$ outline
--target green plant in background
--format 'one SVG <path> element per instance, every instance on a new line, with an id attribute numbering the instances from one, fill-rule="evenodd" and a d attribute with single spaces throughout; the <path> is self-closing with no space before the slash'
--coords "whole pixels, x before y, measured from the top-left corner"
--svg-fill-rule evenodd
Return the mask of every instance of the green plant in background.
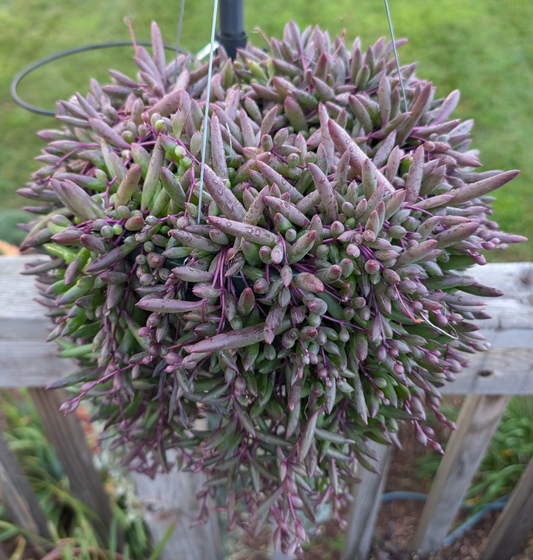
<path id="1" fill-rule="evenodd" d="M 531 397 L 521 396 L 515 396 L 511 400 L 486 454 L 483 459 L 473 484 L 466 496 L 467 500 L 475 505 L 477 509 L 498 497 L 511 493 L 533 455 L 533 409 Z"/>
<path id="2" fill-rule="evenodd" d="M 67 479 L 51 445 L 47 439 L 40 419 L 27 391 L 15 392 L 4 390 L 0 392 L 0 409 L 2 413 L 2 427 L 9 445 L 20 464 L 49 522 L 49 528 L 54 540 L 49 547 L 62 552 L 50 556 L 50 560 L 57 558 L 91 560 L 89 552 L 99 551 L 99 557 L 120 560 L 144 560 L 148 558 L 155 560 L 164 546 L 164 542 L 153 550 L 141 513 L 131 504 L 131 496 L 117 492 L 118 477 L 114 478 L 108 470 L 104 472 L 108 487 L 113 488 L 114 499 L 112 505 L 114 515 L 108 543 L 101 543 L 93 527 L 94 514 L 71 495 Z M 23 546 L 28 533 L 10 522 L 2 506 L 0 506 L 0 542 L 20 536 L 18 553 Z M 117 531 L 119 527 L 123 533 L 125 544 L 121 555 L 117 554 Z"/>
<path id="3" fill-rule="evenodd" d="M 31 218 L 31 214 L 22 210 L 14 209 L 4 210 L 0 211 L 0 240 L 1 240 L 14 245 L 20 245 L 25 237 L 24 231 L 17 226 L 17 224 L 30 222 Z"/>
<path id="4" fill-rule="evenodd" d="M 466 495 L 466 502 L 474 506 L 470 513 L 476 513 L 486 504 L 512 492 L 528 463 L 533 457 L 533 409 L 531 397 L 521 396 L 515 396 L 511 400 L 493 437 L 476 475 L 473 484 Z M 434 477 L 439 467 L 442 456 L 428 449 L 427 455 L 418 459 L 417 478 Z M 448 405 L 443 411 L 452 421 L 458 415 L 460 408 Z"/>

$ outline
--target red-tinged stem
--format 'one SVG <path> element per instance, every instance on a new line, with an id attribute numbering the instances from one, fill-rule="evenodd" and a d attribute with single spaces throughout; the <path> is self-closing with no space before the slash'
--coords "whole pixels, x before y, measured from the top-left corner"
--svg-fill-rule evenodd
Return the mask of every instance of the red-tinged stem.
<path id="1" fill-rule="evenodd" d="M 362 328 L 357 325 L 351 323 L 346 321 L 338 320 L 326 315 L 321 316 L 326 320 L 334 322 L 345 325 L 349 325 L 349 326 L 358 330 L 364 331 L 365 329 Z"/>
<path id="2" fill-rule="evenodd" d="M 294 510 L 290 493 L 287 494 L 290 507 L 294 522 L 296 523 L 297 519 Z"/>
<path id="3" fill-rule="evenodd" d="M 333 54 L 333 57 L 336 57 L 339 51 L 345 40 L 346 34 L 346 29 L 343 29 L 341 37 L 341 41 L 339 44 L 339 45 Z"/>
<path id="4" fill-rule="evenodd" d="M 397 286 L 394 286 L 394 287 L 396 291 L 400 302 L 402 306 L 412 320 L 416 321 L 416 319 L 410 312 L 406 307 L 404 303 L 403 304 L 403 299 L 401 294 L 398 289 Z"/>
<path id="5" fill-rule="evenodd" d="M 435 215 L 427 210 L 411 205 L 405 205 L 405 209 L 406 208 L 416 211 L 420 211 L 432 217 Z"/>

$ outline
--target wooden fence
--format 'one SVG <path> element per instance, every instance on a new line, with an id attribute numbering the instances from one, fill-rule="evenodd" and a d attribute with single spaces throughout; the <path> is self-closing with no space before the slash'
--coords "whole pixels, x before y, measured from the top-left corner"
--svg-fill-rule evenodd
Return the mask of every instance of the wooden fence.
<path id="1" fill-rule="evenodd" d="M 493 345 L 489 352 L 473 355 L 471 367 L 458 376 L 457 381 L 441 389 L 441 393 L 467 395 L 460 416 L 433 484 L 412 543 L 413 551 L 431 552 L 440 548 L 454 521 L 461 504 L 512 394 L 533 394 L 533 266 L 526 263 L 492 264 L 476 268 L 472 273 L 481 283 L 499 288 L 506 296 L 489 301 L 487 311 L 493 318 L 482 322 L 482 331 Z M 45 391 L 43 387 L 73 371 L 73 362 L 56 357 L 55 345 L 44 342 L 50 325 L 41 308 L 34 300 L 33 278 L 19 275 L 25 263 L 35 257 L 0 257 L 0 387 L 28 387 L 48 434 L 69 479 L 73 494 L 98 514 L 101 534 L 105 535 L 112 514 L 100 477 L 93 466 L 91 452 L 86 443 L 80 423 L 74 415 L 64 418 L 57 411 L 64 397 L 63 391 Z M 210 525 L 189 529 L 190 520 L 195 516 L 195 495 L 202 483 L 200 476 L 176 472 L 156 477 L 153 481 L 141 475 L 135 475 L 138 495 L 154 540 L 159 540 L 170 523 L 177 527 L 160 560 L 221 560 L 220 543 L 215 515 Z M 362 470 L 362 483 L 356 485 L 342 560 L 367 560 L 392 448 L 375 444 L 375 449 L 380 458 L 381 476 Z M 491 532 L 480 560 L 508 560 L 519 550 L 533 523 L 533 460 L 527 468 Z M 27 482 L 0 432 L 0 497 L 13 521 L 32 532 L 48 537 L 45 519 Z M 276 553 L 275 560 L 285 558 Z"/>

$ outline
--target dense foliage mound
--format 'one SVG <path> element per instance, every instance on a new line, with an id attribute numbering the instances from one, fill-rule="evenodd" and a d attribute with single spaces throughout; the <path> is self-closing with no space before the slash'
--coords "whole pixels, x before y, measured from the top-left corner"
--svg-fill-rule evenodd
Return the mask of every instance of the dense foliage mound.
<path id="1" fill-rule="evenodd" d="M 415 64 L 402 68 L 407 104 L 405 108 L 391 46 L 383 37 L 363 53 L 357 38 L 349 51 L 342 39 L 309 27 L 302 33 L 290 22 L 282 40 L 268 39 L 268 52 L 250 45 L 232 61 L 222 52 L 214 59 L 207 142 L 202 155 L 208 68 L 186 54 L 167 65 L 158 28 L 152 25 L 153 57 L 142 47 L 135 47 L 136 80 L 111 70 L 113 84 L 102 87 L 93 79 L 90 92 L 57 104 L 61 130 L 43 130 L 39 136 L 49 143 L 37 159 L 46 164 L 20 194 L 44 204 L 29 209 L 39 215 L 23 247 L 51 255 L 52 260 L 31 265 L 26 273 L 38 274 L 39 300 L 58 324 L 50 336 L 61 344 L 63 356 L 79 358 L 80 371 L 58 384 L 76 386 L 79 394 L 63 407 L 72 412 L 83 397 L 94 401 L 115 447 L 124 446 L 124 464 L 151 474 L 170 457 L 180 465 L 207 473 L 209 480 L 199 498 L 204 500 L 223 484 L 230 523 L 237 519 L 236 501 L 247 504 L 247 525 L 259 529 L 270 514 L 276 525 L 273 542 L 293 554 L 307 538 L 299 511 L 312 520 L 317 505 L 329 500 L 337 513 L 344 501 L 344 489 L 355 477 L 357 465 L 375 470 L 371 441 L 388 444 L 396 440 L 397 420 L 411 421 L 417 441 L 438 448 L 424 422 L 426 406 L 438 413 L 439 387 L 468 364 L 464 352 L 484 351 L 487 346 L 472 320 L 487 317 L 477 296 L 501 295 L 458 271 L 486 261 L 480 252 L 524 239 L 500 231 L 491 218 L 489 193 L 511 180 L 517 171 L 473 173 L 480 164 L 468 138 L 473 121 L 450 120 L 460 93 L 436 100 L 433 84 L 415 77 Z"/>

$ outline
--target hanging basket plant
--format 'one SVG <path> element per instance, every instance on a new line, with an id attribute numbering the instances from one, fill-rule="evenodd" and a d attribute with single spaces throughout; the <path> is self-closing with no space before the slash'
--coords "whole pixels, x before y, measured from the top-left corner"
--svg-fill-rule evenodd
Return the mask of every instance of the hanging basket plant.
<path id="1" fill-rule="evenodd" d="M 200 497 L 205 502 L 219 484 L 225 487 L 229 525 L 237 520 L 236 502 L 247 505 L 246 526 L 259 530 L 269 516 L 275 522 L 274 543 L 292 555 L 306 539 L 300 512 L 313 521 L 317 505 L 329 500 L 338 514 L 358 468 L 379 469 L 369 440 L 388 445 L 397 440 L 398 420 L 411 422 L 417 442 L 441 449 L 424 423 L 427 408 L 447 423 L 439 409 L 439 388 L 469 364 L 466 355 L 488 347 L 473 320 L 487 318 L 480 297 L 502 295 L 461 272 L 475 264 L 485 264 L 482 250 L 501 249 L 524 238 L 499 231 L 491 216 L 491 192 L 513 179 L 518 171 L 474 173 L 480 165 L 469 135 L 473 122 L 452 118 L 460 93 L 436 99 L 434 85 L 415 76 L 416 63 L 402 68 L 407 108 L 404 104 L 391 43 L 382 38 L 364 52 L 357 38 L 351 48 L 314 27 L 301 32 L 293 21 L 286 26 L 282 40 L 267 38 L 268 52 L 248 44 L 232 62 L 221 49 L 214 59 L 207 131 L 203 129 L 209 66 L 183 54 L 167 65 L 158 27 L 152 25 L 153 57 L 142 47 L 135 47 L 136 79 L 111 70 L 112 85 L 101 86 L 92 79 L 90 92 L 57 104 L 59 128 L 38 133 L 49 144 L 37 159 L 45 165 L 19 193 L 42 204 L 23 247 L 53 257 L 30 266 L 26 273 L 38 275 L 39 298 L 57 325 L 48 339 L 59 341 L 63 356 L 79 359 L 79 371 L 53 386 L 73 386 L 79 393 L 62 407 L 71 413 L 83 398 L 93 401 L 114 447 L 123 446 L 124 464 L 148 474 L 168 468 L 167 450 L 175 450 L 179 467 L 205 471 L 209 481 Z M 207 417 L 209 429 L 197 423 Z"/>

